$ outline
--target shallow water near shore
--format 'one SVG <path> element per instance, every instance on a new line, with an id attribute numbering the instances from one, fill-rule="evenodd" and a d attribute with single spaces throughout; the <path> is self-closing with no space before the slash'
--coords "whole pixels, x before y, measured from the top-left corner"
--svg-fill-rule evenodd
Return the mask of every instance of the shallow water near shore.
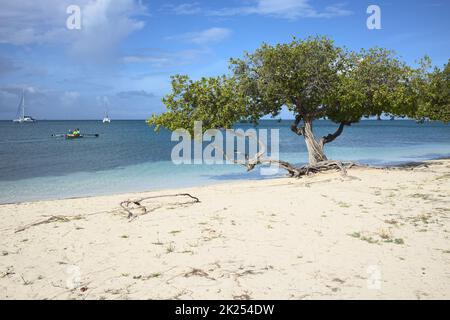
<path id="1" fill-rule="evenodd" d="M 264 179 L 274 177 L 261 175 L 259 169 L 247 173 L 243 167 L 234 165 L 174 165 L 170 159 L 171 151 L 176 142 L 170 141 L 170 132 L 162 130 L 158 135 L 143 121 L 114 121 L 110 124 L 103 124 L 99 121 L 40 121 L 36 123 L 19 125 L 8 121 L 0 121 L 0 203 L 98 195 L 201 185 L 241 179 Z M 332 159 L 351 160 L 374 165 L 398 164 L 450 156 L 450 126 L 435 122 L 420 124 L 407 120 L 396 121 L 363 121 L 346 128 L 341 136 L 326 147 L 327 156 Z M 267 120 L 261 122 L 259 128 L 280 128 L 280 158 L 295 163 L 305 163 L 307 159 L 306 147 L 302 138 L 295 135 L 289 130 L 291 121 L 275 121 Z M 99 138 L 89 138 L 70 141 L 50 136 L 78 127 L 84 133 L 100 133 Z M 336 125 L 329 121 L 316 121 L 314 129 L 318 137 L 336 130 Z M 241 124 L 236 127 L 251 128 L 249 124 Z M 285 172 L 280 172 L 277 176 L 282 176 Z"/>

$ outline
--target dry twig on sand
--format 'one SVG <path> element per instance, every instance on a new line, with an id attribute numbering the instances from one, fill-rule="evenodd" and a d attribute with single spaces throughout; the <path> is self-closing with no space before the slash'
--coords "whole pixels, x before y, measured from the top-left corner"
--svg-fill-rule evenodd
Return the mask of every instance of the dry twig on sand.
<path id="1" fill-rule="evenodd" d="M 15 233 L 21 232 L 35 226 L 51 223 L 58 222 L 68 222 L 72 220 L 79 220 L 83 218 L 83 216 L 79 215 L 75 215 L 77 216 L 52 216 L 44 220 L 43 220 L 26 225 L 15 230 Z"/>
<path id="2" fill-rule="evenodd" d="M 107 210 L 103 210 L 105 211 L 101 211 L 89 213 L 81 215 L 68 215 L 70 216 L 62 215 L 51 215 L 49 218 L 32 223 L 21 227 L 15 230 L 15 233 L 21 232 L 26 230 L 32 227 L 41 225 L 46 224 L 60 222 L 69 222 L 73 220 L 80 220 L 86 218 L 87 216 L 91 216 L 100 214 L 105 213 L 110 213 L 113 211 Z"/>
<path id="3" fill-rule="evenodd" d="M 156 210 L 162 207 L 164 205 L 155 206 L 152 208 L 148 209 L 146 206 L 142 205 L 142 202 L 149 199 L 153 199 L 171 197 L 188 197 L 192 199 L 191 201 L 183 202 L 178 202 L 174 204 L 179 205 L 184 205 L 198 203 L 201 201 L 198 198 L 193 196 L 188 193 L 178 193 L 180 194 L 159 195 L 155 196 L 151 196 L 140 198 L 135 200 L 131 200 L 121 201 L 120 205 L 128 214 L 127 218 L 131 221 L 138 217 L 138 216 L 143 215 Z M 133 211 L 138 211 L 138 213 L 133 213 Z"/>

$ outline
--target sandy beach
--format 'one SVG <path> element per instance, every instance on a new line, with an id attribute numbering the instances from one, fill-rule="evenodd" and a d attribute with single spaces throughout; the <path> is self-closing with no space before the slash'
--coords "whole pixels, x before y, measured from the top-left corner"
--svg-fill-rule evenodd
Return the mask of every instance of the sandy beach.
<path id="1" fill-rule="evenodd" d="M 450 160 L 436 160 L 412 169 L 392 169 L 352 168 L 346 177 L 335 171 L 298 179 L 287 178 L 227 183 L 211 186 L 152 192 L 0 205 L 0 299 L 359 299 L 450 299 Z M 134 219 L 127 219 L 128 213 L 120 205 L 122 201 L 187 192 L 201 201 L 184 196 L 151 198 L 141 202 L 147 213 L 132 203 L 129 207 Z"/>

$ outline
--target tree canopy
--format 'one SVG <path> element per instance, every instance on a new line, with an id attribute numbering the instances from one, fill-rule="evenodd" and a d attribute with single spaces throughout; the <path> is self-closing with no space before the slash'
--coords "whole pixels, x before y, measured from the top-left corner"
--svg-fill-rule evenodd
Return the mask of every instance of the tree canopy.
<path id="1" fill-rule="evenodd" d="M 204 128 L 228 128 L 241 119 L 245 114 L 245 104 L 244 97 L 241 92 L 236 91 L 237 86 L 234 79 L 226 76 L 203 78 L 197 81 L 190 80 L 187 75 L 176 75 L 172 77 L 172 92 L 162 99 L 168 111 L 157 116 L 154 114 L 148 121 L 149 124 L 156 126 L 156 130 L 159 130 L 161 126 L 171 130 L 182 128 L 192 132 L 194 125 L 194 121 L 203 121 Z"/>
<path id="2" fill-rule="evenodd" d="M 424 59 L 420 68 L 414 68 L 407 65 L 391 51 L 381 48 L 373 48 L 356 52 L 335 45 L 333 41 L 326 37 L 311 37 L 303 40 L 294 38 L 290 43 L 273 45 L 263 44 L 254 53 L 245 53 L 241 59 L 230 59 L 230 74 L 218 77 L 204 78 L 194 81 L 185 76 L 177 75 L 172 77 L 172 92 L 162 99 L 168 111 L 160 115 L 154 115 L 147 121 L 158 129 L 162 126 L 172 130 L 179 128 L 192 130 L 194 121 L 203 121 L 205 129 L 212 128 L 228 128 L 242 118 L 256 122 L 263 116 L 268 115 L 275 117 L 281 112 L 283 105 L 292 112 L 295 118 L 291 128 L 294 133 L 304 136 L 308 148 L 310 164 L 327 160 L 323 149 L 325 145 L 338 137 L 346 126 L 359 121 L 362 117 L 387 114 L 420 118 L 427 117 L 433 120 L 449 121 L 450 67 L 448 63 L 443 70 L 437 69 L 430 73 L 425 72 L 430 59 Z M 326 117 L 339 125 L 336 131 L 318 139 L 314 136 L 312 124 L 314 120 Z"/>
<path id="3" fill-rule="evenodd" d="M 418 118 L 428 118 L 431 120 L 437 120 L 446 123 L 450 122 L 450 59 L 442 70 L 435 68 L 433 72 L 427 74 L 425 80 L 419 84 L 420 88 L 417 90 L 421 93 L 418 98 L 420 102 L 419 102 L 415 116 Z"/>

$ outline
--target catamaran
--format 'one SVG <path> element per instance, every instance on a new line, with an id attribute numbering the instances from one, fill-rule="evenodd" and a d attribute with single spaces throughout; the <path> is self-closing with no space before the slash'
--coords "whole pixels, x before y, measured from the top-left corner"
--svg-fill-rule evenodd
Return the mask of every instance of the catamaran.
<path id="1" fill-rule="evenodd" d="M 13 120 L 13 122 L 20 123 L 27 123 L 33 122 L 37 121 L 30 116 L 26 116 L 25 113 L 25 90 L 23 90 L 22 93 L 21 99 L 19 104 L 16 119 Z"/>
<path id="2" fill-rule="evenodd" d="M 105 104 L 105 117 L 103 119 L 103 123 L 110 123 L 111 121 L 111 120 L 108 114 L 108 107 L 106 103 L 106 101 L 104 102 Z"/>

